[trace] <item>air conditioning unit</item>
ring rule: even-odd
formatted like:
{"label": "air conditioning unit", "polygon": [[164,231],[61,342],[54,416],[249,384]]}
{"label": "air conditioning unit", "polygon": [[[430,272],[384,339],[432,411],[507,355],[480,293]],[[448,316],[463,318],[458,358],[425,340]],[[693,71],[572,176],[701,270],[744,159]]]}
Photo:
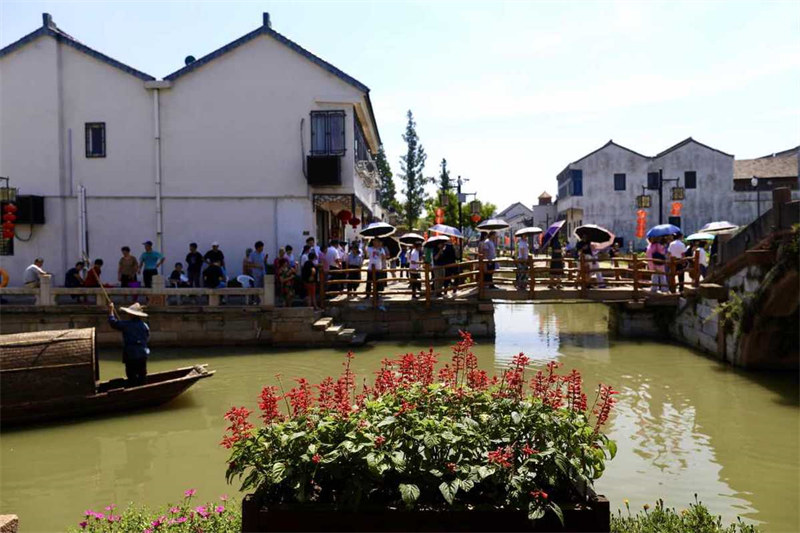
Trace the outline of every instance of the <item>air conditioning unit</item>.
{"label": "air conditioning unit", "polygon": [[356,162],[356,170],[366,186],[371,188],[376,187],[378,182],[377,167],[373,161],[364,160]]}

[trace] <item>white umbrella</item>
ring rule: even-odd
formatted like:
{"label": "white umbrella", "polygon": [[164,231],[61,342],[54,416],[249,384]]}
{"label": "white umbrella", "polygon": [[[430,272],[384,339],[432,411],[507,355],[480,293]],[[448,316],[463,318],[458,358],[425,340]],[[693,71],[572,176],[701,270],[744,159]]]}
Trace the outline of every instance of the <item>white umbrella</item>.
{"label": "white umbrella", "polygon": [[398,239],[401,244],[408,245],[412,245],[417,242],[424,242],[425,240],[424,236],[416,233],[411,232],[405,234]]}
{"label": "white umbrella", "polygon": [[428,229],[431,232],[435,232],[444,235],[452,236],[458,238],[463,238],[461,231],[454,227],[442,224],[437,224]]}
{"label": "white umbrella", "polygon": [[707,241],[715,239],[715,235],[709,233],[700,232],[690,235],[685,239],[688,241]]}
{"label": "white umbrella", "polygon": [[365,228],[360,231],[360,235],[367,237],[385,237],[393,234],[397,229],[393,226],[384,222],[375,222],[370,224]]}
{"label": "white umbrella", "polygon": [[425,247],[432,247],[437,245],[440,243],[445,243],[445,244],[450,242],[450,237],[443,235],[434,236],[429,238],[424,244]]}
{"label": "white umbrella", "polygon": [[707,224],[700,229],[700,232],[710,233],[714,233],[737,229],[739,227],[727,221],[715,221]]}
{"label": "white umbrella", "polygon": [[521,236],[541,233],[543,232],[542,228],[536,227],[525,227],[515,232],[515,236]]}
{"label": "white umbrella", "polygon": [[477,226],[478,229],[482,231],[490,231],[506,229],[510,226],[507,222],[501,219],[488,219]]}

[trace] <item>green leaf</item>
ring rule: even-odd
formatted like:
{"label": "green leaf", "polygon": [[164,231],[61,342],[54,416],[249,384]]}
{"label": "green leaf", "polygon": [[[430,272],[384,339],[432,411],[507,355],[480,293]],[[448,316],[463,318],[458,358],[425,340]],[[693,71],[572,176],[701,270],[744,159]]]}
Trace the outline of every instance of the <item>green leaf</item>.
{"label": "green leaf", "polygon": [[428,471],[430,472],[429,473],[435,477],[440,478],[443,476],[443,472],[437,469],[432,469]]}
{"label": "green leaf", "polygon": [[541,507],[536,506],[536,507],[530,505],[528,513],[528,519],[532,521],[537,520],[544,516],[545,512]]}
{"label": "green leaf", "polygon": [[295,440],[306,435],[308,433],[305,431],[294,432],[290,437],[290,440]]}
{"label": "green leaf", "polygon": [[404,452],[399,450],[393,452],[391,456],[392,461],[398,469],[404,469],[406,464],[406,460]]}
{"label": "green leaf", "polygon": [[514,424],[519,424],[522,418],[519,412],[514,411],[511,413],[511,417]]}
{"label": "green leaf", "polygon": [[410,509],[420,496],[420,490],[418,486],[414,484],[400,484],[399,488],[403,501]]}
{"label": "green leaf", "polygon": [[284,479],[284,475],[286,470],[286,465],[281,462],[277,462],[272,465],[271,474],[274,483],[278,484]]}
{"label": "green leaf", "polygon": [[617,451],[617,445],[615,441],[609,439],[607,443],[607,445],[610,455],[609,459],[613,459],[616,455]]}
{"label": "green leaf", "polygon": [[556,515],[558,518],[562,526],[564,526],[564,518],[563,513],[560,507],[556,503],[552,502],[550,502],[549,507]]}
{"label": "green leaf", "polygon": [[437,435],[430,433],[426,433],[423,438],[423,442],[426,447],[432,448],[438,445],[440,441]]}
{"label": "green leaf", "polygon": [[453,500],[455,495],[450,486],[447,482],[442,482],[439,486],[439,490],[448,504],[453,505]]}
{"label": "green leaf", "polygon": [[485,466],[480,466],[478,469],[478,473],[481,479],[488,477],[494,473],[494,471],[492,468]]}
{"label": "green leaf", "polygon": [[313,444],[309,444],[308,449],[308,454],[313,455],[317,452],[317,447],[316,445],[312,443]]}
{"label": "green leaf", "polygon": [[394,416],[388,416],[378,423],[376,427],[379,428],[388,426],[394,423],[396,420]]}

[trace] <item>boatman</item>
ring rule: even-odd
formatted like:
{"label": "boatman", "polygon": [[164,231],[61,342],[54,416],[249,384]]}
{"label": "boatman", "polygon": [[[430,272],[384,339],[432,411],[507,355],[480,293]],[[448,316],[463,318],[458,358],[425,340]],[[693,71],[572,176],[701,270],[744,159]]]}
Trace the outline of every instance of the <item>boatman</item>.
{"label": "boatman", "polygon": [[129,320],[119,320],[114,313],[114,304],[109,302],[109,323],[111,327],[122,332],[123,336],[123,359],[126,369],[126,375],[129,386],[145,385],[147,372],[146,366],[149,349],[147,345],[149,338],[149,326],[141,319],[149,317],[143,310],[143,306],[137,302],[128,307],[121,307],[120,311],[129,316]]}

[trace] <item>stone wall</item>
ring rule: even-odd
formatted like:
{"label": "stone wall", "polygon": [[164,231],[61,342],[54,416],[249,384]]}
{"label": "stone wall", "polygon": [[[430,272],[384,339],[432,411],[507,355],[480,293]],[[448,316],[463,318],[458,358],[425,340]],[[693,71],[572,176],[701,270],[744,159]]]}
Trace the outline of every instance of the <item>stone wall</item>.
{"label": "stone wall", "polygon": [[719,305],[719,301],[706,298],[683,299],[682,297],[676,315],[669,329],[672,338],[684,344],[716,357],[720,357],[719,324],[719,318],[715,311]]}
{"label": "stone wall", "polygon": [[632,338],[642,338],[665,339],[669,337],[669,325],[674,309],[670,307],[647,306],[642,302],[625,302],[627,303],[609,304],[609,331],[613,334],[623,337]]}

